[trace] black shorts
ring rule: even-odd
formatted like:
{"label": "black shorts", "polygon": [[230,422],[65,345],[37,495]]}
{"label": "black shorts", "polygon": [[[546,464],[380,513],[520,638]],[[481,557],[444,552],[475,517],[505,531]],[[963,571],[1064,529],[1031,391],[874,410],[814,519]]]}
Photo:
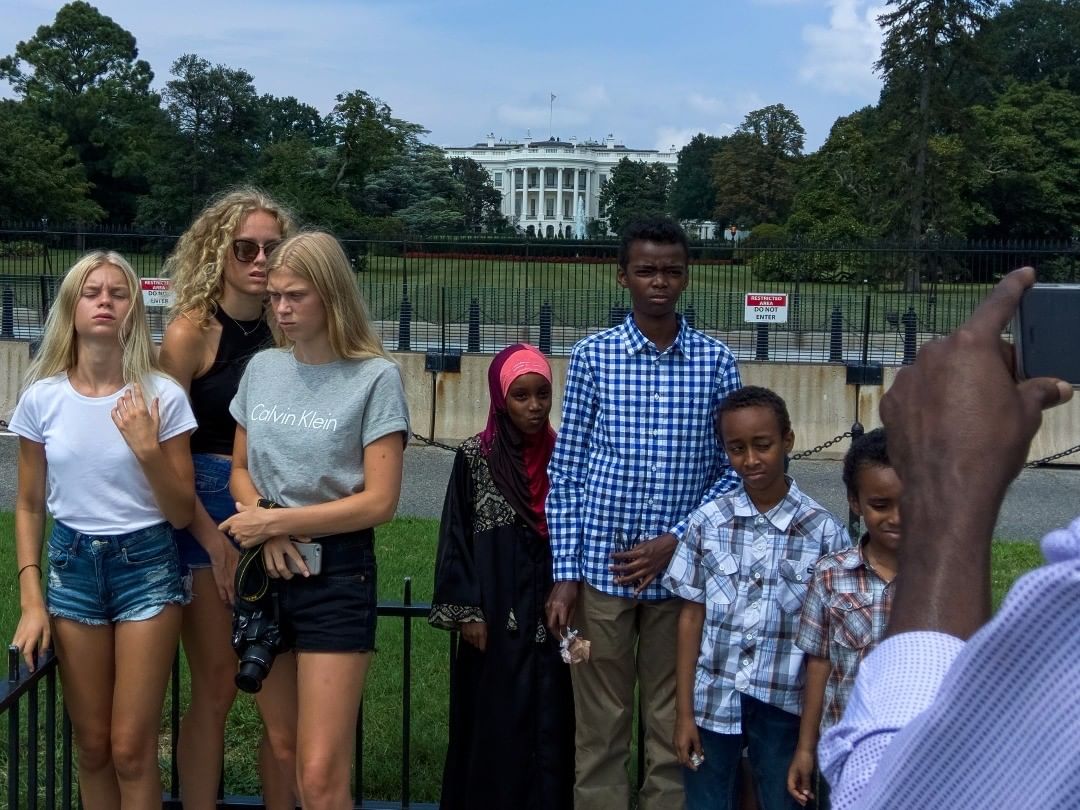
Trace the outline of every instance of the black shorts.
{"label": "black shorts", "polygon": [[310,577],[295,576],[290,580],[280,582],[280,627],[285,648],[301,652],[365,652],[374,650],[377,614],[377,585],[373,530],[367,530],[334,535],[315,539],[322,544],[322,572]]}

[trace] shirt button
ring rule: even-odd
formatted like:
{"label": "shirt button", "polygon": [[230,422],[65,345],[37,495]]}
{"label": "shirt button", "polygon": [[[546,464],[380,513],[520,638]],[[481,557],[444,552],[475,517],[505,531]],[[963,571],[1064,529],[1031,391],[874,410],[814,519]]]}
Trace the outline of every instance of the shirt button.
{"label": "shirt button", "polygon": [[842,606],[846,609],[851,609],[852,607],[852,603],[850,602],[844,602]]}
{"label": "shirt button", "polygon": [[803,580],[803,576],[800,574],[801,575],[796,575],[796,581],[800,582]]}
{"label": "shirt button", "polygon": [[756,520],[756,523],[759,525],[763,524],[765,521],[764,517],[759,515]]}
{"label": "shirt button", "polygon": [[656,401],[660,401],[661,397],[660,393],[658,392],[654,394],[654,398]]}
{"label": "shirt button", "polygon": [[753,640],[755,637],[755,633],[752,631],[746,634],[746,639],[749,640]]}
{"label": "shirt button", "polygon": [[742,665],[745,666],[750,666],[752,662],[751,658],[747,657],[742,659]]}
{"label": "shirt button", "polygon": [[651,435],[655,437],[656,436],[659,434],[659,430],[658,429],[654,429],[651,431]]}
{"label": "shirt button", "polygon": [[757,601],[750,603],[749,607],[755,610],[759,609],[759,604]]}
{"label": "shirt button", "polygon": [[753,577],[754,581],[759,583],[762,581],[762,577],[761,573],[755,573]]}

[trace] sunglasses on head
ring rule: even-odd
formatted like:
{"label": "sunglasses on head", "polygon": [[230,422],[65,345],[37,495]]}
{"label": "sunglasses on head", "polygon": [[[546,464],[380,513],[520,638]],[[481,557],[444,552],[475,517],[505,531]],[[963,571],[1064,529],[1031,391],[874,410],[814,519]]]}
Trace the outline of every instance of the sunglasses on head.
{"label": "sunglasses on head", "polygon": [[255,261],[258,256],[261,249],[268,260],[275,249],[281,244],[282,240],[276,240],[261,244],[251,240],[241,239],[237,239],[232,242],[233,253],[236,259],[243,263],[249,263]]}

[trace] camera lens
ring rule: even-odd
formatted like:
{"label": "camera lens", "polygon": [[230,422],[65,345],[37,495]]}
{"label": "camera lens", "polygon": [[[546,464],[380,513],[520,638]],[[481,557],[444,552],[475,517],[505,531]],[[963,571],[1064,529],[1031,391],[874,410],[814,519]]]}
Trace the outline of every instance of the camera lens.
{"label": "camera lens", "polygon": [[261,688],[263,680],[269,672],[275,655],[265,646],[260,644],[252,644],[244,651],[235,680],[236,686],[243,691],[250,693],[257,693]]}

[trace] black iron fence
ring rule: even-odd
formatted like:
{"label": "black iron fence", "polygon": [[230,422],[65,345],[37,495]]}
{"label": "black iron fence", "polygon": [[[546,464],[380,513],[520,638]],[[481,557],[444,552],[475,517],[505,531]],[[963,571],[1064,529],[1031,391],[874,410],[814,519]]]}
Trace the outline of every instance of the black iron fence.
{"label": "black iron fence", "polygon": [[[728,343],[739,359],[813,363],[857,361],[893,365],[908,362],[923,341],[950,331],[968,316],[999,276],[1019,265],[1034,264],[1044,280],[1080,282],[1080,242],[929,242],[916,245],[880,243],[839,246],[757,242],[693,243],[691,284],[680,300],[681,310],[694,325]],[[617,243],[607,241],[470,239],[444,238],[395,240],[343,239],[383,342],[392,350],[493,352],[518,339],[533,342],[551,354],[566,354],[578,339],[619,321],[629,309],[629,296],[615,281]],[[0,337],[32,340],[39,334],[62,272],[86,249],[107,248],[122,251],[142,277],[156,277],[178,238],[173,234],[132,232],[113,228],[96,232],[0,228]],[[753,323],[746,320],[747,293],[782,293],[787,295],[786,321]],[[154,332],[163,329],[166,313],[153,313]]]}
{"label": "black iron fence", "polygon": [[[73,771],[71,725],[58,690],[58,662],[49,652],[43,657],[35,672],[31,673],[22,665],[18,648],[10,647],[8,653],[8,678],[0,687],[0,717],[7,721],[6,761],[0,761],[0,776],[6,777],[5,806],[11,810],[71,810],[79,805]],[[357,719],[353,791],[358,798],[354,808],[366,810],[434,810],[435,804],[414,802],[411,798],[411,747],[413,736],[412,683],[413,621],[425,622],[430,605],[411,603],[411,581],[406,578],[403,601],[399,603],[383,602],[377,607],[380,619],[400,619],[403,623],[401,689],[400,694],[401,726],[400,793],[394,800],[364,798],[364,726],[363,705]],[[171,739],[168,757],[168,777],[162,807],[177,810],[181,808],[176,754],[181,707],[179,655],[174,663],[168,703],[169,727],[162,732]],[[260,808],[259,797],[236,795],[224,783],[219,790],[218,808]],[[450,634],[452,661],[457,634]]]}

